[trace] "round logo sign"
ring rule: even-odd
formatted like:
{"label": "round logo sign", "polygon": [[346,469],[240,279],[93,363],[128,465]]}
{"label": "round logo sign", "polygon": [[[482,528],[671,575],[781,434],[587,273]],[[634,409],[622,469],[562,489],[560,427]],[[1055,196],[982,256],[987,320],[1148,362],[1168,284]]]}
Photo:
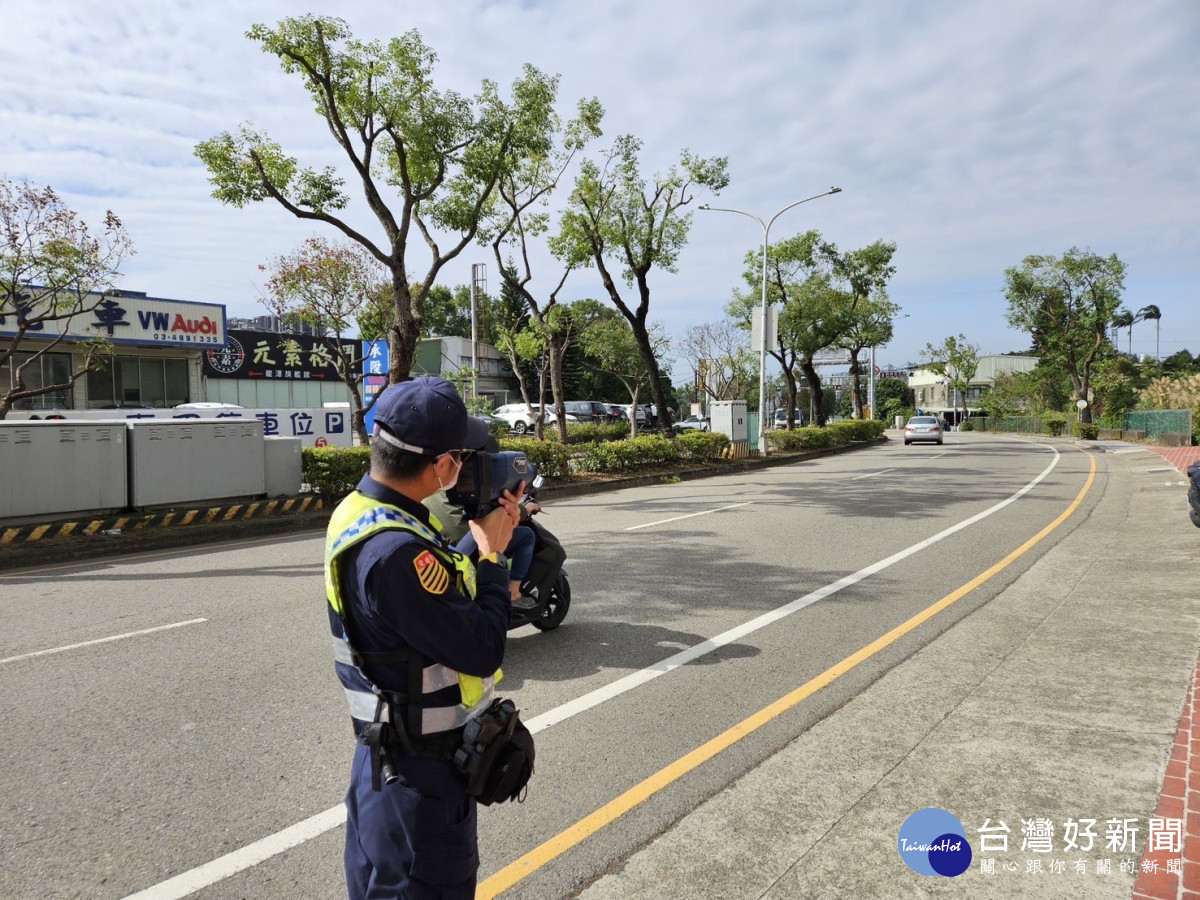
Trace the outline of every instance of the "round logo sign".
{"label": "round logo sign", "polygon": [[317,437],[314,442],[314,447],[324,447],[328,446],[328,440],[324,437]]}
{"label": "round logo sign", "polygon": [[210,366],[218,373],[229,375],[236,373],[241,367],[245,358],[245,353],[240,343],[231,336],[227,336],[227,347],[209,350],[206,355]]}
{"label": "round logo sign", "polygon": [[972,851],[960,821],[949,812],[938,808],[925,808],[914,813],[907,818],[899,832],[898,849],[905,864],[915,872],[923,875],[953,877],[962,873],[971,865]]}

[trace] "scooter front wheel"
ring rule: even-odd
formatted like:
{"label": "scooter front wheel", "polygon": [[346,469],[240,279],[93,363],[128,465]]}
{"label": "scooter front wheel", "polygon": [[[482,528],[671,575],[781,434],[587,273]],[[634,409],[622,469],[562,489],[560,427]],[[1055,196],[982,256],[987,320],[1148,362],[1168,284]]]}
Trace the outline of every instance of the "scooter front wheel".
{"label": "scooter front wheel", "polygon": [[558,627],[565,618],[569,609],[571,593],[568,579],[565,572],[560,572],[552,588],[545,608],[539,617],[531,623],[538,629],[543,631],[552,630]]}

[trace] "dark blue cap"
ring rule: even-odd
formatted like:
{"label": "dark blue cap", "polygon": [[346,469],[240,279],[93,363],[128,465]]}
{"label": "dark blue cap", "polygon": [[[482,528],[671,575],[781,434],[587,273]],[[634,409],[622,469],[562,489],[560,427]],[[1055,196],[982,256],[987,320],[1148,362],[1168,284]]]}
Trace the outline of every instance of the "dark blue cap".
{"label": "dark blue cap", "polygon": [[452,384],[438,377],[422,377],[388,386],[379,396],[374,406],[375,435],[407,452],[435,457],[451,450],[480,448],[489,434],[485,420],[469,416],[465,404]]}

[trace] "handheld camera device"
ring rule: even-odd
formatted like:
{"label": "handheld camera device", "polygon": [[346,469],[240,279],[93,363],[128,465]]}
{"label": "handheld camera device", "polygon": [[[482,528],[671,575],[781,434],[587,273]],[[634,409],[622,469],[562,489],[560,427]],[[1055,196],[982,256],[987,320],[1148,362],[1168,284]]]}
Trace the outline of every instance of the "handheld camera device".
{"label": "handheld camera device", "polygon": [[446,493],[450,503],[463,507],[463,515],[466,520],[482,517],[497,507],[499,498],[504,490],[515,491],[522,481],[529,485],[537,474],[535,465],[529,461],[525,453],[518,451],[506,451],[494,453],[479,450],[462,464],[457,481]]}

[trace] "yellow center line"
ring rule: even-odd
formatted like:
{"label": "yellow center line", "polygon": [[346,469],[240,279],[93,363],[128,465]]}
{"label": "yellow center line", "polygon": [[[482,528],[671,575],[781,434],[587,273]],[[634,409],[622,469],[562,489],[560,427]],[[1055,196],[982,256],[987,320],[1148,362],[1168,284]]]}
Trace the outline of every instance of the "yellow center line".
{"label": "yellow center line", "polygon": [[990,568],[898,626],[781,698],[652,775],[557,835],[546,841],[477,885],[476,900],[490,900],[584,840],[686,774],[795,706],[937,615],[1005,569],[1055,530],[1077,510],[1093,485],[1096,472],[1096,457],[1082,450],[1090,459],[1090,471],[1083,487],[1065,511],[1035,535]]}

